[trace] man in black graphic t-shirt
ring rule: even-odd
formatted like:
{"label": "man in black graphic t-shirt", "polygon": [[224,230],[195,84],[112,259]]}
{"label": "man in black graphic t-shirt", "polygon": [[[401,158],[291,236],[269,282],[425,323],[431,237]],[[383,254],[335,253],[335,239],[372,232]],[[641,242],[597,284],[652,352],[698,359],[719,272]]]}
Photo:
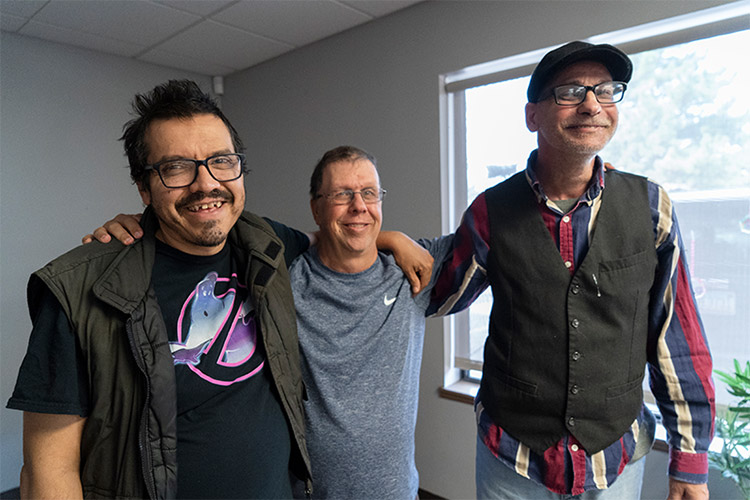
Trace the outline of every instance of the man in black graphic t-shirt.
{"label": "man in black graphic t-shirt", "polygon": [[309,480],[309,462],[305,446],[301,380],[293,303],[286,264],[310,244],[305,235],[244,212],[244,158],[238,134],[212,100],[191,81],[171,81],[134,100],[135,118],[127,124],[123,138],[132,176],[147,207],[143,217],[144,237],[132,246],[92,244],[72,250],[33,274],[29,283],[29,306],[34,326],[29,345],[9,407],[24,410],[24,465],[21,476],[22,495],[29,497],[291,498],[290,473]]}

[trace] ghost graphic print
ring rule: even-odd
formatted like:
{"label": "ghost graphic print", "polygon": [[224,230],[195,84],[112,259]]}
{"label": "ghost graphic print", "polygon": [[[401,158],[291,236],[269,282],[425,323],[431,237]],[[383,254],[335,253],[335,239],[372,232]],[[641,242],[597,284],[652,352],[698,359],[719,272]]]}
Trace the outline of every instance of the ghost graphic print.
{"label": "ghost graphic print", "polygon": [[253,308],[250,302],[246,287],[239,285],[235,275],[230,278],[220,278],[216,272],[211,272],[200,281],[183,305],[178,321],[176,342],[169,342],[175,364],[186,364],[192,371],[205,380],[217,385],[230,385],[253,376],[262,369],[264,361],[258,349],[256,325]]}

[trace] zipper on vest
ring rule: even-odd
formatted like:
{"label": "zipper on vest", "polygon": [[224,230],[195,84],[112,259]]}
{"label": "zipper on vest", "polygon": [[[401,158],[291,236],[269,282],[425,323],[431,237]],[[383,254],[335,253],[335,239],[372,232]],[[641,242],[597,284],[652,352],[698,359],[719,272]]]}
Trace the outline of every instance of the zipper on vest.
{"label": "zipper on vest", "polygon": [[595,274],[592,273],[592,278],[596,287],[597,291],[597,297],[601,297],[601,295],[597,278],[596,278]]}
{"label": "zipper on vest", "polygon": [[142,412],[138,435],[139,435],[138,444],[143,477],[145,486],[150,498],[157,499],[156,486],[153,476],[146,472],[152,470],[150,457],[150,453],[145,444],[148,439],[148,429],[147,427],[148,411],[150,403],[150,382],[145,367],[145,363],[136,346],[131,322],[133,318],[128,318],[125,323],[125,327],[130,346],[138,367],[143,372],[146,385],[144,407]]}

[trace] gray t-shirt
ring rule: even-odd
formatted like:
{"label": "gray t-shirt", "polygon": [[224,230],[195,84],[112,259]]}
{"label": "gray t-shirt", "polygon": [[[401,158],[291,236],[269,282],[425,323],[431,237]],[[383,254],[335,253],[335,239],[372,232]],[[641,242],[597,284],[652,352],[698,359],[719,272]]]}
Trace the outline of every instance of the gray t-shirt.
{"label": "gray t-shirt", "polygon": [[416,297],[412,298],[410,285],[391,255],[381,253],[375,263],[363,272],[351,274],[336,272],[323,265],[319,259],[316,247],[312,247],[292,264],[290,271],[297,315],[303,374],[309,399],[305,402],[308,448],[312,463],[313,497],[333,499],[415,499],[418,487],[418,476],[414,461],[414,438],[426,311],[430,297],[430,291],[439,267],[452,247],[452,235],[432,240],[419,241],[435,258],[432,283]]}

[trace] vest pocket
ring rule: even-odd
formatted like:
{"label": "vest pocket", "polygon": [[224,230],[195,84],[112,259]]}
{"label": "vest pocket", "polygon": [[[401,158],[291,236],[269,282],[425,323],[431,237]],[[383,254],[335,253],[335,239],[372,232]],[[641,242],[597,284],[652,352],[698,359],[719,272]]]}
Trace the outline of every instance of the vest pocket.
{"label": "vest pocket", "polygon": [[523,397],[537,397],[537,384],[522,380],[505,373],[491,365],[485,364],[484,371],[484,377],[491,387],[494,394],[514,394]]}
{"label": "vest pocket", "polygon": [[621,416],[625,413],[629,413],[634,404],[639,407],[643,399],[642,388],[643,377],[639,377],[624,384],[609,387],[606,392],[606,411],[608,416]]}
{"label": "vest pocket", "polygon": [[599,274],[605,287],[616,290],[619,288],[644,288],[648,290],[653,282],[653,272],[655,264],[653,250],[650,249],[627,256],[612,260],[604,261],[599,264]]}

